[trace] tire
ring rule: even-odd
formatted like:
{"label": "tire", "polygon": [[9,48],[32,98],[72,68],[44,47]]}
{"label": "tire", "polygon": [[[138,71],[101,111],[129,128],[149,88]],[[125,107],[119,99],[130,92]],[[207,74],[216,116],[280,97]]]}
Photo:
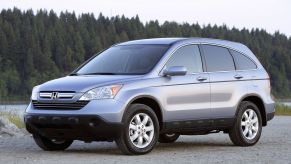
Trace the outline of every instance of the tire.
{"label": "tire", "polygon": [[36,144],[41,148],[46,151],[58,151],[67,149],[73,142],[72,140],[56,141],[54,141],[50,139],[46,138],[36,134],[33,134],[33,137]]}
{"label": "tire", "polygon": [[[157,142],[159,134],[159,124],[157,116],[149,106],[142,104],[131,104],[125,112],[123,118],[123,123],[124,125],[119,135],[115,140],[119,148],[124,154],[131,155],[136,154],[134,155],[139,155],[149,153],[153,149]],[[149,118],[146,120],[146,116]],[[147,140],[145,139],[147,135]],[[143,121],[147,121],[146,123]]]}
{"label": "tire", "polygon": [[161,143],[173,143],[174,142],[179,138],[180,134],[174,133],[170,134],[164,133],[166,134],[160,134],[158,142],[159,141]]}
{"label": "tire", "polygon": [[[234,145],[239,146],[251,146],[256,144],[259,140],[261,135],[262,129],[262,117],[260,112],[258,108],[254,103],[247,101],[242,101],[238,108],[238,112],[233,126],[229,131],[229,136]],[[251,117],[251,112],[253,112],[252,116]]]}

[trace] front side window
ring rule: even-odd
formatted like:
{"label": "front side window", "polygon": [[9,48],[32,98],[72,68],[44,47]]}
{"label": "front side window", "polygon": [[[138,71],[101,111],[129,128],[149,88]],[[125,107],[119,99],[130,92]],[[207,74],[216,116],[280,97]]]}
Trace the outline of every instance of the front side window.
{"label": "front side window", "polygon": [[250,59],[244,55],[236,51],[232,50],[230,50],[231,54],[233,55],[236,66],[236,69],[239,70],[245,70],[256,69],[257,67],[255,63]]}
{"label": "front side window", "polygon": [[232,56],[231,55],[228,50],[228,49],[221,47],[210,45],[202,45],[203,51],[205,55],[205,57],[207,69],[208,72],[223,71],[230,71],[235,70],[235,68]]}
{"label": "front side window", "polygon": [[121,46],[115,46],[108,49],[103,52],[91,60],[76,72],[76,74],[81,75],[95,74],[112,75],[136,75],[149,73],[154,67],[165,53],[169,47],[168,45],[125,45]]}
{"label": "front side window", "polygon": [[167,63],[166,66],[166,68],[168,68],[172,66],[183,66],[187,68],[187,72],[188,74],[201,72],[203,71],[201,57],[199,49],[197,45],[190,45],[182,47],[175,52],[171,57]]}

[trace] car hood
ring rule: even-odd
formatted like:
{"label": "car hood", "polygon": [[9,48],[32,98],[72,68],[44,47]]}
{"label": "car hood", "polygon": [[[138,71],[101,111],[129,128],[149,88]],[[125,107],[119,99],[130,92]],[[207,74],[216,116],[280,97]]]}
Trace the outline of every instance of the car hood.
{"label": "car hood", "polygon": [[142,78],[142,76],[138,76],[118,75],[85,75],[83,76],[68,76],[61,78],[49,81],[39,86],[39,91],[68,91],[81,92],[85,92],[93,88],[100,86],[115,84],[121,84],[125,82],[134,80]]}

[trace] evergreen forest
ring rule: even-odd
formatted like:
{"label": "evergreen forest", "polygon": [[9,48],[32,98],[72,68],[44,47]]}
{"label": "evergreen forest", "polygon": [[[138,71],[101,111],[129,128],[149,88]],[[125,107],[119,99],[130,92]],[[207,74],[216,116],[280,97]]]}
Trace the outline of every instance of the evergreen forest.
{"label": "evergreen forest", "polygon": [[269,73],[271,78],[272,94],[277,98],[291,98],[291,38],[279,32],[271,34],[261,29],[243,29],[231,28],[225,25],[221,26],[211,25],[204,25],[184,23],[180,24],[175,22],[158,22],[156,19],[148,22],[141,22],[138,16],[130,18],[122,16],[107,17],[101,14],[97,16],[89,13],[85,14],[77,15],[73,12],[62,12],[59,14],[53,11],[40,10],[35,13],[31,10],[22,11],[16,8],[12,9],[3,9],[0,14],[0,100],[28,100],[34,86],[49,80],[64,76],[71,72],[83,62],[98,52],[109,47],[113,44],[129,40],[162,37],[203,37],[223,39],[240,42],[248,46],[257,56]]}

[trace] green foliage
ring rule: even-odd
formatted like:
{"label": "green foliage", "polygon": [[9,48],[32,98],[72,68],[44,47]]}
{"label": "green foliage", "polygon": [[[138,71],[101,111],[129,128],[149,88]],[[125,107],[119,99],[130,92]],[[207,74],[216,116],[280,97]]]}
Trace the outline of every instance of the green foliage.
{"label": "green foliage", "polygon": [[291,106],[286,105],[278,103],[275,105],[275,114],[278,115],[286,115],[291,116]]}
{"label": "green foliage", "polygon": [[229,29],[226,25],[220,26],[201,26],[198,24],[189,24],[187,23],[179,24],[175,22],[165,22],[161,24],[157,21],[150,21],[144,24],[140,21],[138,16],[130,18],[119,16],[108,18],[101,14],[96,18],[91,14],[83,14],[77,17],[75,13],[61,12],[59,16],[53,11],[40,10],[34,14],[32,10],[22,11],[14,7],[14,9],[1,10],[0,18],[0,100],[10,97],[28,98],[30,94],[32,87],[45,81],[63,76],[75,69],[76,67],[96,53],[116,43],[135,39],[159,37],[206,37],[230,40],[240,42],[248,46],[255,53],[269,73],[272,81],[272,93],[277,98],[291,98],[291,39],[280,33],[270,34],[263,30],[255,29],[250,30],[244,29],[240,30],[235,28]]}

